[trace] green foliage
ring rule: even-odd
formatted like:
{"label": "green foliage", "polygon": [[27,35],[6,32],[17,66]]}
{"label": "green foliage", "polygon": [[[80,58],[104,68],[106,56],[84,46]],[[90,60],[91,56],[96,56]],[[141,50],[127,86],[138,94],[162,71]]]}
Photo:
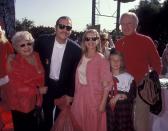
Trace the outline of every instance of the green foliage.
{"label": "green foliage", "polygon": [[36,39],[39,35],[44,34],[54,33],[54,28],[50,27],[39,26],[35,26],[33,21],[26,19],[28,18],[23,18],[22,21],[16,20],[16,31],[21,31],[25,30],[31,32],[34,38]]}
{"label": "green foliage", "polygon": [[34,25],[34,27],[30,29],[30,31],[35,39],[39,37],[40,35],[45,34],[50,34],[54,33],[54,30],[56,30],[52,27],[36,26],[36,28]]}
{"label": "green foliage", "polygon": [[167,18],[168,16],[168,3],[166,0],[163,4],[163,7],[162,4],[157,0],[151,0],[150,2],[148,1],[141,1],[138,7],[135,11],[139,19],[138,33],[139,32],[143,34],[147,35],[153,38],[153,40],[157,40],[159,42],[158,49],[160,56],[161,56],[163,51],[165,47],[165,45],[168,41],[168,21],[168,20],[164,18]]}
{"label": "green foliage", "polygon": [[27,30],[28,31],[32,28],[34,27],[34,22],[30,20],[26,19],[28,18],[23,18],[22,21],[16,20],[16,31]]}
{"label": "green foliage", "polygon": [[136,11],[137,16],[138,14],[139,22],[139,26],[138,31],[144,34],[149,35],[152,37],[155,37],[155,33],[153,32],[156,32],[158,23],[158,19],[157,19],[159,14],[160,6],[161,8],[160,4],[159,4],[156,2],[152,3],[152,2],[145,1],[141,1],[139,6],[137,10]]}

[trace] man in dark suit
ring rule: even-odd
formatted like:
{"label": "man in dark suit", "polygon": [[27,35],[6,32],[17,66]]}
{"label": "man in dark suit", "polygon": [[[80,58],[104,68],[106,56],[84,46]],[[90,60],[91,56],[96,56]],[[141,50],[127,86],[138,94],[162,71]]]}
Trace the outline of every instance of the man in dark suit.
{"label": "man in dark suit", "polygon": [[[81,48],[73,41],[68,38],[70,36],[72,27],[72,22],[70,18],[66,16],[61,16],[56,22],[55,30],[55,34],[51,35],[44,35],[39,37],[35,43],[35,48],[39,53],[41,60],[45,70],[45,83],[47,87],[48,85],[48,90],[46,95],[44,95],[43,104],[44,118],[43,129],[44,131],[48,131],[52,128],[53,119],[54,99],[59,98],[63,96],[65,96],[67,101],[67,104],[71,104],[74,93],[75,85],[75,76],[76,68],[81,57]],[[54,117],[57,117],[59,110],[60,109],[56,108],[56,116]]]}

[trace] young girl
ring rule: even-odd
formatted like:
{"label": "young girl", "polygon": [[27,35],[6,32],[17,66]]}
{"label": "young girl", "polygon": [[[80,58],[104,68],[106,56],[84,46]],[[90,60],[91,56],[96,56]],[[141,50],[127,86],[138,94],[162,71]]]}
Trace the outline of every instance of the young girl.
{"label": "young girl", "polygon": [[134,99],[136,96],[136,87],[133,76],[132,76],[128,73],[125,70],[123,59],[123,57],[119,52],[114,49],[110,51],[110,59],[109,57],[110,62],[111,70],[112,71],[114,84],[112,90],[109,94],[109,98],[108,98],[106,107],[107,117],[107,130],[110,131],[134,131],[133,122],[133,103]]}

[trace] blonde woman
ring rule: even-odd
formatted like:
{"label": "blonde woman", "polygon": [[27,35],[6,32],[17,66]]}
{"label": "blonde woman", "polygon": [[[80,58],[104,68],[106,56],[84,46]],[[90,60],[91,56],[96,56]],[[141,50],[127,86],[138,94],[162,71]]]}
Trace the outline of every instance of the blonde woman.
{"label": "blonde woman", "polygon": [[75,89],[74,100],[72,106],[72,112],[83,131],[106,131],[106,115],[104,111],[106,97],[110,89],[110,86],[109,81],[111,81],[112,77],[110,71],[110,66],[103,55],[99,52],[100,42],[100,38],[99,34],[96,30],[92,29],[89,29],[84,33],[82,41],[83,53],[83,55],[77,68],[76,77],[76,84]]}

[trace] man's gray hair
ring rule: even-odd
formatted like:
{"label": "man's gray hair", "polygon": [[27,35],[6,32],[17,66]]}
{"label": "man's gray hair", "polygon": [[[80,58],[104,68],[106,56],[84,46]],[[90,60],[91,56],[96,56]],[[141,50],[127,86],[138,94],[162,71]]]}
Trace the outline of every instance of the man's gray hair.
{"label": "man's gray hair", "polygon": [[138,26],[139,20],[136,14],[132,12],[125,12],[127,13],[123,13],[120,18],[120,24],[121,24],[123,17],[127,16],[131,16],[134,20],[136,25]]}

